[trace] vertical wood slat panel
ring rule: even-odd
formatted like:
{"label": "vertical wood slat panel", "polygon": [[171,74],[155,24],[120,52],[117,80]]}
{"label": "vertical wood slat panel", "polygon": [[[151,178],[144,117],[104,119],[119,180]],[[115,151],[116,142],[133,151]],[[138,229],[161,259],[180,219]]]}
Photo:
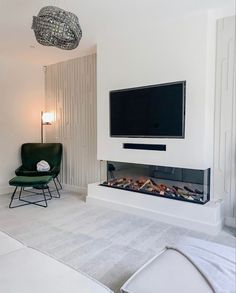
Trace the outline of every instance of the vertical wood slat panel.
{"label": "vertical wood slat panel", "polygon": [[64,62],[47,66],[45,73],[45,85],[46,107],[46,111],[54,111],[56,114],[56,121],[53,126],[46,127],[46,141],[51,142],[61,142],[64,148],[61,177],[62,183],[78,187],[86,187],[88,183],[99,181],[100,177],[100,169],[99,162],[96,158],[96,129],[96,74],[96,54],[79,58]]}

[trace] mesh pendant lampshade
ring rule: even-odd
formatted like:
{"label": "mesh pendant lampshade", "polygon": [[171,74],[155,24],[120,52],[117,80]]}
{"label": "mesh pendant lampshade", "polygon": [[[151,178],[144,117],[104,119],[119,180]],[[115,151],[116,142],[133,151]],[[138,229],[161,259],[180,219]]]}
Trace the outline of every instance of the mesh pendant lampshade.
{"label": "mesh pendant lampshade", "polygon": [[53,46],[57,47],[61,49],[70,50],[75,49],[78,45],[81,39],[82,35],[82,31],[79,22],[78,17],[74,14],[54,6],[46,6],[39,11],[38,16],[33,16],[32,30],[33,28],[35,35],[38,42],[43,45],[48,46]]}

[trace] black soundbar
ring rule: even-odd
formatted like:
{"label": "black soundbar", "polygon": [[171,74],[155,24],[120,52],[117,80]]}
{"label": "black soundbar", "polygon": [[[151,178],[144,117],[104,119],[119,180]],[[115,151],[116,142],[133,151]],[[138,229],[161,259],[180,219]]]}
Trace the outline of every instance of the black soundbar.
{"label": "black soundbar", "polygon": [[166,151],[166,145],[160,144],[142,144],[128,143],[124,143],[123,146],[124,149],[130,149],[141,150],[145,150],[162,151]]}

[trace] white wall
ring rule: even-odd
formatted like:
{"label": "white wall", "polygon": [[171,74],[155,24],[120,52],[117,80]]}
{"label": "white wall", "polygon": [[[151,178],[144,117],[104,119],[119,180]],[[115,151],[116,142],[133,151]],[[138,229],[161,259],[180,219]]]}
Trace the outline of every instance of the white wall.
{"label": "white wall", "polygon": [[28,64],[17,59],[0,58],[0,87],[1,91],[0,96],[0,161],[1,165],[0,172],[0,194],[5,193],[9,191],[8,182],[14,175],[14,170],[19,166],[20,160],[19,152],[21,144],[27,142],[36,142],[40,141],[40,110],[43,109],[44,104],[43,79],[43,72],[41,66]]}
{"label": "white wall", "polygon": [[[209,74],[213,71],[209,69],[208,58],[209,52],[214,55],[214,49],[209,41],[209,28],[210,23],[206,12],[193,13],[185,16],[162,19],[152,17],[153,13],[145,13],[141,19],[131,13],[109,23],[109,27],[104,33],[98,44],[98,159],[143,163],[194,168],[207,168],[212,166],[212,144],[213,136],[208,134],[213,132],[213,111],[212,107],[213,93],[209,91],[207,84],[210,79]],[[182,80],[187,80],[186,101],[186,139],[153,139],[109,138],[109,90]],[[131,142],[161,144],[167,144],[167,152],[135,151],[122,149],[122,143]]]}

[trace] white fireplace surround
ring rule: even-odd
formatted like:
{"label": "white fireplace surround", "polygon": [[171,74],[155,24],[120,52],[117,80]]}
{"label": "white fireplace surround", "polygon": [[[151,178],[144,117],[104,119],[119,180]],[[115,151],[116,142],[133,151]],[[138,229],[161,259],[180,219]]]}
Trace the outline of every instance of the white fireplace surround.
{"label": "white fireplace surround", "polygon": [[[221,230],[223,222],[223,200],[213,200],[210,193],[210,201],[204,204],[198,204],[191,202],[187,202],[179,200],[176,200],[164,197],[160,197],[138,192],[123,189],[119,189],[100,185],[103,181],[88,185],[88,195],[86,201],[92,203],[99,204],[111,208],[133,213],[158,220],[172,225],[176,225],[188,229],[210,234],[216,234]],[[108,179],[104,173],[105,182]]]}
{"label": "white fireplace surround", "polygon": [[99,183],[88,184],[88,195],[86,201],[90,203],[94,203],[116,209],[133,213],[147,217],[150,217],[160,221],[205,233],[213,234],[217,234],[220,230],[222,226],[223,212],[223,203],[221,200],[217,201],[211,201],[203,205],[194,204],[187,202],[172,200],[170,199],[152,196],[145,194],[101,186]]}
{"label": "white fireplace surround", "polygon": [[[110,23],[110,28],[100,40],[97,47],[98,60],[97,69],[98,86],[97,91],[97,160],[168,166],[178,166],[183,168],[200,169],[211,168],[211,201],[204,205],[194,204],[150,196],[143,194],[99,186],[99,183],[89,184],[87,201],[94,202],[153,217],[162,221],[192,229],[213,234],[221,228],[223,216],[222,211],[223,204],[221,198],[225,198],[227,216],[234,217],[236,212],[232,205],[235,201],[235,166],[231,164],[230,158],[234,157],[235,152],[230,143],[235,140],[234,129],[230,123],[236,118],[230,114],[234,101],[232,93],[233,86],[233,62],[222,62],[230,59],[233,55],[229,49],[228,40],[233,40],[232,33],[234,18],[220,20],[216,27],[216,19],[221,17],[214,12],[204,13],[199,11],[193,14],[160,23],[157,18],[153,18],[151,23],[147,20],[144,25],[136,29],[140,21],[129,23],[129,31],[125,22],[118,26],[115,21]],[[114,138],[109,136],[109,91],[126,88],[170,82],[180,80],[186,80],[186,100],[185,139]],[[123,148],[123,143],[158,144],[166,144],[167,150],[163,152],[156,152],[143,150],[135,151]],[[225,103],[223,108],[220,101],[224,98]],[[228,72],[226,68],[226,64],[230,64]],[[218,122],[216,127],[214,118]],[[142,42],[139,41],[142,34]]]}

